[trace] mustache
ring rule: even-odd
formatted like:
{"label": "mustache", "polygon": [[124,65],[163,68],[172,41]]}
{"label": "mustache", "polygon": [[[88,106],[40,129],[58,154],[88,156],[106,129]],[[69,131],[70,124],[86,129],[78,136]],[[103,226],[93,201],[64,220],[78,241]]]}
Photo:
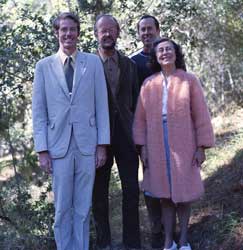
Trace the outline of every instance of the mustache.
{"label": "mustache", "polygon": [[108,36],[107,37],[103,37],[102,40],[103,41],[109,40],[108,39],[113,41],[114,42],[116,41],[112,38],[114,37]]}

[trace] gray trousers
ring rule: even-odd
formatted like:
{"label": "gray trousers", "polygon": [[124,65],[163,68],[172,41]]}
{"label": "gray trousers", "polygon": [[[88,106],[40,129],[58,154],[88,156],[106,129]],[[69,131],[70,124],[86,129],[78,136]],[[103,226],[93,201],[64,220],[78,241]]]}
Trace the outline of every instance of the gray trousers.
{"label": "gray trousers", "polygon": [[53,169],[53,186],[55,209],[55,214],[54,231],[57,250],[89,250],[89,230],[90,212],[92,196],[92,192],[95,174],[95,155],[82,155],[78,149],[74,138],[72,135],[68,151],[64,158],[53,159],[52,163]]}

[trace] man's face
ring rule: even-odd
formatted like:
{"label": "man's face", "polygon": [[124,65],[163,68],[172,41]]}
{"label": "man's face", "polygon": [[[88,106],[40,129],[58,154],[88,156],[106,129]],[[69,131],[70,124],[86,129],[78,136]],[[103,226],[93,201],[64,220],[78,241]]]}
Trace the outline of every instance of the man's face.
{"label": "man's face", "polygon": [[116,42],[119,35],[119,31],[116,23],[111,17],[107,17],[105,16],[98,20],[98,21],[96,24],[96,28],[95,35],[98,41],[100,47],[105,50],[110,50],[115,48]]}
{"label": "man's face", "polygon": [[152,45],[155,40],[155,39],[159,37],[159,33],[160,33],[159,29],[156,28],[155,24],[154,19],[149,17],[149,18],[142,19],[139,23],[139,27],[138,32],[139,38],[142,42],[145,47],[148,47]]}
{"label": "man's face", "polygon": [[73,53],[76,49],[76,47],[78,39],[79,34],[77,24],[72,19],[68,18],[60,20],[60,26],[58,31],[56,35],[57,35],[59,42],[59,46],[63,52],[68,52],[66,51]]}

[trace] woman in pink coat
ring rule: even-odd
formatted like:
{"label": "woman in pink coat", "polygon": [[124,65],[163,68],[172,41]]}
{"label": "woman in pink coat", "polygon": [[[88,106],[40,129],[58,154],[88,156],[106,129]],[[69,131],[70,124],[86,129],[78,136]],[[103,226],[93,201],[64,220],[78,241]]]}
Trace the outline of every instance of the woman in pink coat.
{"label": "woman in pink coat", "polygon": [[187,239],[187,229],[190,216],[190,206],[191,202],[197,199],[203,194],[204,190],[200,174],[200,167],[205,159],[204,149],[214,146],[214,136],[209,113],[200,82],[196,76],[186,71],[183,55],[180,46],[173,41],[167,38],[160,38],[154,45],[154,50],[151,57],[151,68],[155,71],[153,75],[145,80],[141,89],[135,115],[133,131],[135,144],[141,145],[141,158],[145,167],[142,187],[145,193],[154,197],[161,198],[162,211],[165,234],[164,250],[177,250],[177,245],[173,239],[173,226],[177,214],[179,219],[180,231],[179,246],[178,250],[192,250]]}

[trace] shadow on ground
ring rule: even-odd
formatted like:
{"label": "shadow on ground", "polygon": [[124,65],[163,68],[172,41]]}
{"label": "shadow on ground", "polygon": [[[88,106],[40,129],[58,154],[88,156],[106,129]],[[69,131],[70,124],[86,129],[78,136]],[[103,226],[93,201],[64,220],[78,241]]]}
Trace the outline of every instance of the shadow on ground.
{"label": "shadow on ground", "polygon": [[201,200],[194,206],[190,229],[191,240],[194,250],[210,250],[214,249],[223,250],[243,250],[243,173],[243,150],[239,150],[229,164],[222,166],[211,176],[205,180],[205,194],[202,200]]}

